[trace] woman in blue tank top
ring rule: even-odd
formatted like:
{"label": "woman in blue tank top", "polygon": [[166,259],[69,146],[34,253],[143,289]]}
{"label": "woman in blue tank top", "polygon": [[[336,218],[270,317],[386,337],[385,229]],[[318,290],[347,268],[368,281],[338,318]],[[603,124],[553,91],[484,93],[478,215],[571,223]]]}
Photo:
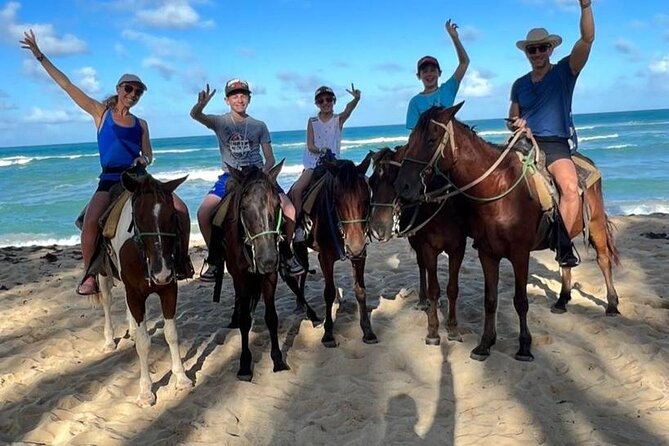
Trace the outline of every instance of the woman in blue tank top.
{"label": "woman in blue tank top", "polygon": [[[97,189],[88,203],[83,223],[81,238],[81,246],[84,265],[84,277],[77,289],[77,293],[83,295],[96,294],[98,290],[96,279],[88,270],[95,250],[100,230],[98,222],[101,216],[110,204],[110,188],[119,182],[122,172],[137,165],[148,166],[152,161],[152,151],[149,136],[148,126],[145,120],[136,117],[130,113],[130,108],[136,104],[147,89],[138,76],[131,74],[124,74],[116,84],[116,94],[101,102],[90,97],[70,81],[39,49],[34,32],[24,32],[24,39],[20,42],[23,48],[30,50],[49,75],[73,100],[82,109],[93,117],[96,126],[98,146],[102,171]],[[190,228],[190,220],[185,203],[175,195],[174,205],[179,213],[183,228]],[[177,264],[177,278],[192,277],[192,267],[187,257]],[[182,245],[188,247],[189,230],[183,234]]]}

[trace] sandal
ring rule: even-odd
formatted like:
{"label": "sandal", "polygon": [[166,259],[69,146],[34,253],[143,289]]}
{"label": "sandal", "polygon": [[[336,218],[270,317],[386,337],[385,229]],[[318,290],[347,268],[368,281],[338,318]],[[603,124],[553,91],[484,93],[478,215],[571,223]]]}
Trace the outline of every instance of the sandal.
{"label": "sandal", "polygon": [[77,294],[84,296],[89,295],[93,295],[99,293],[99,288],[95,276],[87,275],[82,281],[79,285],[76,290]]}

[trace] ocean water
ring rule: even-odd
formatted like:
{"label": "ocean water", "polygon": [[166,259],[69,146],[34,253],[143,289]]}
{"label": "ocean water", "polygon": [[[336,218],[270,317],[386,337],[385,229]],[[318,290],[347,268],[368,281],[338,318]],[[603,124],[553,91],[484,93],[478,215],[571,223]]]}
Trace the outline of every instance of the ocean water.
{"label": "ocean water", "polygon": [[[0,148],[0,246],[48,245],[53,244],[72,245],[79,242],[79,234],[73,222],[94,191],[100,170],[96,143],[72,144]],[[610,215],[669,213],[669,110],[655,110],[575,115],[574,119],[579,137],[579,151],[594,160],[603,173],[606,208]],[[177,191],[187,204],[191,213],[193,240],[201,239],[195,217],[199,204],[220,173],[220,157],[214,133],[205,136],[153,139],[154,162],[149,170],[157,179],[166,180],[188,175],[188,179]],[[405,144],[409,132],[400,125],[343,128],[342,157],[358,162],[371,150]],[[302,171],[301,159],[305,146],[305,131],[272,132],[272,142],[276,160],[286,159],[278,182],[287,190]],[[509,136],[502,119],[465,121],[475,127],[481,137],[500,144]]]}

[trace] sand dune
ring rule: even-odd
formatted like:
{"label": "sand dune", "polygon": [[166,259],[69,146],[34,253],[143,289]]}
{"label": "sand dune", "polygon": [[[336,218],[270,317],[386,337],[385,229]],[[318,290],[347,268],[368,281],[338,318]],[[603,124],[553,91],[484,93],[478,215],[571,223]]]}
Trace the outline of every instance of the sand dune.
{"label": "sand dune", "polygon": [[[190,391],[177,392],[171,382],[170,359],[157,297],[149,298],[148,325],[152,339],[150,363],[157,403],[143,410],[133,402],[138,390],[138,363],[132,340],[125,336],[126,327],[122,285],[115,288],[114,318],[117,351],[103,353],[103,313],[73,291],[80,272],[81,251],[73,247],[0,248],[0,442],[35,444],[213,444],[248,445],[375,444],[652,445],[669,444],[669,281],[666,273],[669,245],[669,215],[615,217],[616,237],[624,265],[614,270],[622,317],[604,317],[605,286],[593,256],[578,245],[585,260],[573,273],[575,288],[568,314],[556,315],[549,312],[561,283],[550,251],[535,253],[530,260],[529,319],[535,362],[523,363],[512,359],[518,345],[518,321],[512,304],[513,280],[509,262],[502,263],[496,344],[487,362],[477,362],[468,357],[482,333],[482,276],[475,251],[469,249],[462,269],[458,313],[463,342],[448,341],[441,311],[441,346],[425,346],[426,316],[413,308],[416,301],[417,273],[414,257],[405,240],[370,245],[366,278],[373,327],[380,341],[376,346],[363,344],[348,264],[338,262],[335,273],[344,298],[336,307],[335,333],[340,345],[328,350],[319,343],[323,331],[293,312],[295,304],[288,288],[281,282],[277,294],[281,344],[291,371],[273,373],[262,303],[258,306],[251,338],[255,374],[251,383],[236,380],[240,345],[238,331],[225,328],[231,314],[231,279],[226,275],[222,303],[211,302],[212,286],[195,281],[181,282],[177,318],[185,370],[196,386]],[[320,315],[324,314],[320,271],[309,278],[306,297]],[[446,286],[447,258],[443,256],[439,266],[442,289]],[[203,250],[199,246],[191,249],[197,265],[201,265]]]}

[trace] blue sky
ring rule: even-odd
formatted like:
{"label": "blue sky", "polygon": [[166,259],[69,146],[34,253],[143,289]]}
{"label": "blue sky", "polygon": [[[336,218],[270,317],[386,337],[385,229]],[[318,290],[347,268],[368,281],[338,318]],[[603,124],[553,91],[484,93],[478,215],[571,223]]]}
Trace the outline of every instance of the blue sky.
{"label": "blue sky", "polygon": [[[349,98],[344,89],[353,81],[363,97],[347,126],[402,124],[408,100],[422,88],[414,74],[416,60],[427,53],[439,58],[446,79],[456,67],[456,54],[444,29],[445,19],[452,18],[460,27],[460,35],[472,61],[457,98],[467,101],[459,116],[464,119],[498,118],[507,115],[510,83],[529,70],[529,63],[515,45],[532,27],[542,26],[563,37],[564,43],[554,53],[553,62],[568,54],[578,37],[578,0],[516,0],[330,1],[280,0],[268,1],[186,0],[31,0],[0,2],[0,146],[9,146],[94,141],[95,131],[91,121],[49,78],[18,42],[24,30],[32,27],[45,54],[78,85],[99,100],[112,93],[117,80],[124,71],[138,74],[150,88],[133,111],[148,121],[153,138],[209,134],[208,130],[188,117],[198,92],[207,81],[220,92],[227,78],[240,77],[249,81],[254,92],[249,113],[267,123],[271,131],[302,129],[315,110],[312,93],[322,83],[333,87],[339,96],[338,110]],[[577,84],[574,101],[574,113],[669,108],[669,0],[593,0],[597,36],[591,57]],[[227,110],[221,93],[216,95],[205,111],[219,114]]]}

